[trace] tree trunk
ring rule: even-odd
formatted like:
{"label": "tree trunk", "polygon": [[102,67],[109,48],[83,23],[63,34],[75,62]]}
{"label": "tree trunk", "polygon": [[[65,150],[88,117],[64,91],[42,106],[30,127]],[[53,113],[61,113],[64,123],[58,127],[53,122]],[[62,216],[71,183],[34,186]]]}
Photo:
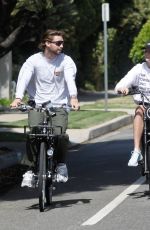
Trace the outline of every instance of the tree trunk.
{"label": "tree trunk", "polygon": [[10,97],[10,91],[11,91],[10,87],[12,79],[12,53],[11,51],[8,53],[0,59],[0,98],[5,98],[9,99]]}

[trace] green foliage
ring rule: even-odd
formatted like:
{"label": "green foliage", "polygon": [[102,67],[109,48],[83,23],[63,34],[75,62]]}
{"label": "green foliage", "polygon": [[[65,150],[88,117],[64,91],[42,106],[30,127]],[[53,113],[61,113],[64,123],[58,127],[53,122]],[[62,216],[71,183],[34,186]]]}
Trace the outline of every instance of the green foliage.
{"label": "green foliage", "polygon": [[95,91],[95,87],[91,82],[87,81],[85,81],[85,89],[91,91]]}
{"label": "green foliage", "polygon": [[95,32],[96,28],[98,28],[100,24],[101,18],[101,1],[99,0],[94,0],[96,1],[90,0],[85,0],[83,1],[79,0],[75,0],[75,3],[77,7],[78,11],[78,15],[79,19],[78,24],[76,30],[77,30],[77,34],[79,34],[78,39],[81,41],[85,40],[85,38],[88,38],[91,34]]}
{"label": "green foliage", "polygon": [[135,37],[134,41],[133,46],[130,52],[130,55],[129,55],[133,62],[136,63],[142,61],[144,54],[143,50],[146,43],[150,41],[150,20],[148,20],[143,26],[139,33],[137,37]]}
{"label": "green foliage", "polygon": [[[15,47],[14,45],[13,54],[13,61],[19,72],[20,65],[32,54],[38,51],[37,49],[41,36],[46,29],[53,29],[64,30],[66,34],[65,50],[68,54],[72,53],[73,58],[76,52],[75,45],[77,43],[75,39],[75,27],[78,19],[77,15],[77,11],[75,6],[72,0],[63,0],[59,1],[55,0],[49,1],[47,0],[41,1],[34,0],[30,2],[33,4],[29,4],[30,0],[19,0],[17,6],[16,4],[15,13],[13,19],[13,25],[16,26],[21,23],[25,25],[24,26],[22,32],[18,38],[19,41]],[[16,80],[17,74],[12,77]]]}
{"label": "green foliage", "polygon": [[[0,56],[2,56],[11,49],[13,50],[13,63],[15,64],[13,80],[16,80],[18,69],[28,56],[38,51],[37,47],[42,33],[48,28],[55,29],[60,29],[66,31],[66,40],[64,50],[67,54],[72,56],[76,63],[78,68],[77,83],[78,87],[83,88],[89,88],[99,90],[103,89],[104,67],[103,58],[104,60],[103,35],[103,25],[101,17],[101,5],[106,1],[102,0],[45,0],[14,0],[12,1],[6,1],[8,4],[0,3]],[[132,62],[136,62],[142,59],[142,46],[147,40],[149,33],[148,25],[144,25],[149,18],[150,12],[150,0],[128,0],[124,1],[120,0],[109,0],[110,10],[110,20],[108,23],[108,66],[109,84],[114,85],[114,83],[124,75],[132,65]],[[19,28],[20,28],[16,38],[12,37],[15,41],[5,51],[5,48],[1,48],[1,42],[5,41],[12,32]],[[142,27],[141,35],[139,34]],[[3,8],[1,8],[1,4],[3,4]]]}
{"label": "green foliage", "polygon": [[150,2],[146,0],[142,1],[138,0],[133,0],[127,3],[124,8],[121,8],[121,10],[120,15],[116,15],[119,19],[119,20],[115,27],[116,29],[116,34],[112,43],[111,48],[112,51],[110,55],[109,64],[110,67],[109,72],[109,79],[110,77],[112,82],[115,82],[123,76],[133,65],[130,58],[129,59],[129,54],[133,44],[135,38],[139,32],[141,30],[142,26],[148,18],[150,13],[149,3]]}
{"label": "green foliage", "polygon": [[52,8],[52,1],[50,0],[41,0],[43,1],[39,0],[18,0],[14,9],[11,14],[12,16],[16,16],[19,11],[24,10],[24,9],[29,11],[34,12],[36,13],[41,11],[42,10],[48,10]]}
{"label": "green foliage", "polygon": [[98,90],[103,89],[104,82],[103,81],[104,65],[103,60],[104,62],[104,54],[103,50],[104,52],[103,39],[103,34],[100,32],[98,35],[98,40],[97,38],[95,46],[92,51],[92,56],[91,71],[93,75],[93,77],[92,81],[95,86],[95,89]]}
{"label": "green foliage", "polygon": [[79,46],[76,46],[78,54],[79,61],[78,68],[78,79],[77,83],[80,87],[85,88],[87,87],[87,82],[94,86],[95,89],[100,89],[100,78],[98,77],[99,71],[97,68],[99,69],[97,64],[98,62],[98,58],[96,54],[94,54],[94,52],[98,52],[97,49],[98,43],[97,45],[98,40],[100,23],[101,23],[101,0],[86,0],[82,1],[78,0],[74,0],[77,8],[78,14],[78,21],[76,29],[76,37],[77,45]]}
{"label": "green foliage", "polygon": [[10,104],[10,100],[5,98],[0,98],[0,105],[3,106],[9,106]]}

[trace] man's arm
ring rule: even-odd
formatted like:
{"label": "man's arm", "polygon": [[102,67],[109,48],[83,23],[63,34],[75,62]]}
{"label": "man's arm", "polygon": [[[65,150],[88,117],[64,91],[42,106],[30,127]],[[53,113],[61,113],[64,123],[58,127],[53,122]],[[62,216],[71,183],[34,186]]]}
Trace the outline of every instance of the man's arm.
{"label": "man's arm", "polygon": [[78,110],[79,110],[80,106],[79,107],[79,102],[77,96],[77,89],[75,81],[76,75],[76,66],[72,59],[71,60],[70,56],[66,62],[64,69],[64,75],[65,79],[68,89],[70,97],[70,103],[73,109]]}
{"label": "man's arm", "polygon": [[115,88],[115,92],[117,93],[120,92],[126,95],[127,95],[129,91],[128,88],[133,87],[131,86],[137,85],[138,78],[140,71],[139,73],[140,69],[140,65],[138,64],[132,68],[117,84]]}
{"label": "man's arm", "polygon": [[33,76],[34,70],[34,68],[32,63],[29,58],[23,65],[20,70],[17,83],[16,90],[16,97],[12,103],[9,105],[12,107],[17,107],[22,101],[22,99],[24,95],[24,93],[30,81],[32,76]]}

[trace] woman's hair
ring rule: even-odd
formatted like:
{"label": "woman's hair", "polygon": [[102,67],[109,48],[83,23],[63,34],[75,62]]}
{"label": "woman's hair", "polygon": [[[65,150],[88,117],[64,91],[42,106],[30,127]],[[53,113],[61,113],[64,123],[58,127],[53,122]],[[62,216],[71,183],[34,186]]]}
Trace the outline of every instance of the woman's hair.
{"label": "woman's hair", "polygon": [[63,31],[55,30],[48,29],[43,35],[40,43],[38,47],[40,48],[38,49],[44,50],[45,48],[45,42],[48,41],[52,41],[54,36],[62,36],[64,38],[65,33]]}

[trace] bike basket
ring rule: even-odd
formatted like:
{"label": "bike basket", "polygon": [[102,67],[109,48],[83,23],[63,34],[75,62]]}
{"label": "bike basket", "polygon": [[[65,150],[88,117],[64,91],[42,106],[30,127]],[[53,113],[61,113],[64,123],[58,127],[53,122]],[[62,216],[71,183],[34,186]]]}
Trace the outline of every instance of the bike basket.
{"label": "bike basket", "polygon": [[32,111],[29,111],[28,116],[28,123],[29,127],[32,127],[35,126],[33,127],[37,126],[44,121],[44,113],[43,112],[39,112],[34,110],[30,110]]}

